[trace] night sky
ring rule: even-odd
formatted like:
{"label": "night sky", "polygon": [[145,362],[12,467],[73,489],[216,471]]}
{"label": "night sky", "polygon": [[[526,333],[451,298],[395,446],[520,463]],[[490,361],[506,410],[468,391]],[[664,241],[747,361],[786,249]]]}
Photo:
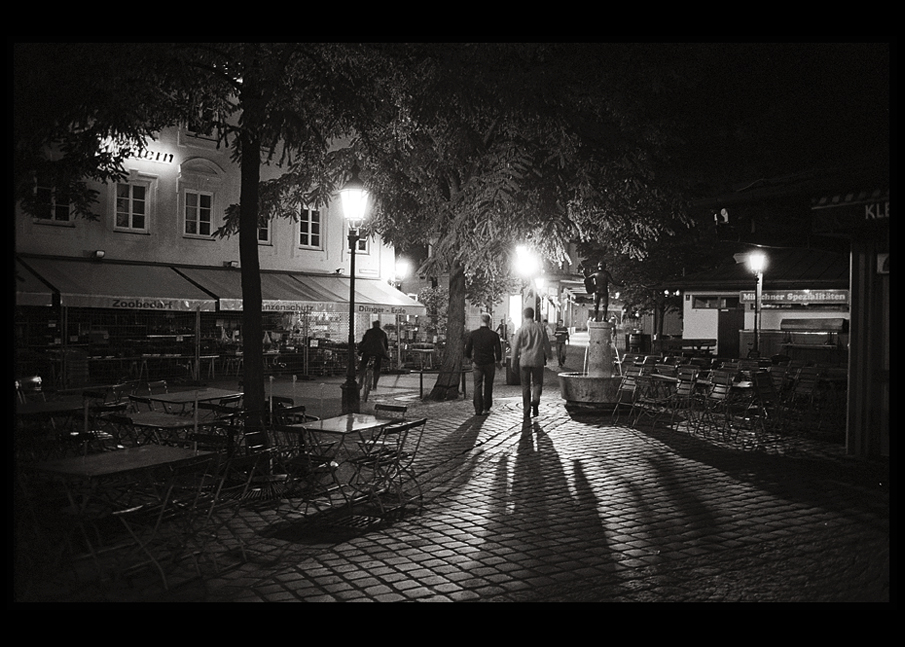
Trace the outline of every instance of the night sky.
{"label": "night sky", "polygon": [[842,164],[888,162],[890,106],[889,44],[768,43],[677,45],[677,51],[684,52],[682,63],[692,80],[685,95],[673,97],[672,107],[694,126],[690,143],[723,168],[732,169],[741,181],[747,176],[773,177]]}

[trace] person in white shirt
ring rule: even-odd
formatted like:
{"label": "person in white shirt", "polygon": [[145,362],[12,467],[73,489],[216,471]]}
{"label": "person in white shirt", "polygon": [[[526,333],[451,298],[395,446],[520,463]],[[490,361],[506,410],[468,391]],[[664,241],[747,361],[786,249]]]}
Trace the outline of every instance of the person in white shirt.
{"label": "person in white shirt", "polygon": [[512,354],[513,361],[518,362],[525,419],[539,415],[538,407],[543,388],[544,368],[548,359],[552,359],[552,350],[550,340],[544,327],[534,320],[534,308],[528,307],[523,310],[523,323],[515,335]]}

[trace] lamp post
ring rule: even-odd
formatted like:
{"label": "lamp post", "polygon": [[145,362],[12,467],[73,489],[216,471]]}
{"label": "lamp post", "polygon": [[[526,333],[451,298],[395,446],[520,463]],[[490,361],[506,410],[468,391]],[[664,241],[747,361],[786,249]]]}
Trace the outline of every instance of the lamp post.
{"label": "lamp post", "polygon": [[766,263],[766,255],[762,252],[751,252],[748,257],[748,263],[749,269],[756,275],[756,285],[754,307],[754,339],[752,353],[754,356],[759,357],[759,337],[760,319],[763,279],[763,273]]}
{"label": "lamp post", "polygon": [[359,230],[364,218],[364,213],[367,201],[367,192],[362,181],[358,177],[359,168],[356,164],[352,169],[352,176],[340,191],[343,208],[343,215],[349,226],[348,238],[350,258],[349,332],[348,343],[347,378],[342,387],[342,413],[358,413],[360,406],[360,397],[356,377],[355,344],[355,265],[357,246],[360,238]]}

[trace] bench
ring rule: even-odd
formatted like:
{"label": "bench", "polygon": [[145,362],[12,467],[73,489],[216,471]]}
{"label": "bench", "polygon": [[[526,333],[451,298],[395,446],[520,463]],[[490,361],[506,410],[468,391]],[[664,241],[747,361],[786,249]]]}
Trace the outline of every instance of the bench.
{"label": "bench", "polygon": [[668,338],[655,341],[655,351],[665,354],[681,352],[688,352],[692,351],[698,353],[705,352],[710,353],[717,344],[717,340],[710,338]]}

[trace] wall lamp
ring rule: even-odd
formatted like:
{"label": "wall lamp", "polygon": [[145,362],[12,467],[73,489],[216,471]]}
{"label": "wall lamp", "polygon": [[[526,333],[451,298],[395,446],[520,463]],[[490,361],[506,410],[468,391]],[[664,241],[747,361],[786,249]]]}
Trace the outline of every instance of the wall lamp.
{"label": "wall lamp", "polygon": [[234,268],[238,268],[239,266],[239,262],[235,260],[231,260],[229,261],[224,261],[224,266],[227,267]]}
{"label": "wall lamp", "polygon": [[91,253],[91,258],[98,260],[103,259],[105,256],[105,251],[103,250],[96,250]]}

